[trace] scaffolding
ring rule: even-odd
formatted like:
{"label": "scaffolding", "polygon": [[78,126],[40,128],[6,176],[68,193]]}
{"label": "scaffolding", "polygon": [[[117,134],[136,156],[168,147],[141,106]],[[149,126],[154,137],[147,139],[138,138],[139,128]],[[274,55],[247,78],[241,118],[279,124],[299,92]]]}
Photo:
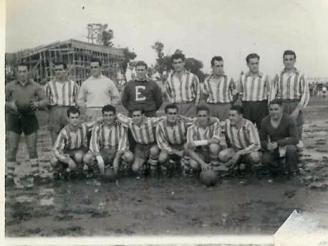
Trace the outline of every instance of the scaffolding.
{"label": "scaffolding", "polygon": [[19,51],[15,54],[17,58],[17,62],[23,62],[27,64],[32,72],[33,78],[39,83],[44,84],[48,81],[53,78],[54,74],[54,68],[53,70],[54,63],[58,61],[65,62],[67,65],[68,78],[79,83],[79,84],[90,76],[90,71],[89,66],[91,58],[98,58],[102,63],[102,73],[114,80],[116,80],[118,71],[122,70],[124,58],[123,49],[114,48],[101,45],[98,45],[72,39],[60,42],[55,42],[47,45],[35,47],[36,48]]}

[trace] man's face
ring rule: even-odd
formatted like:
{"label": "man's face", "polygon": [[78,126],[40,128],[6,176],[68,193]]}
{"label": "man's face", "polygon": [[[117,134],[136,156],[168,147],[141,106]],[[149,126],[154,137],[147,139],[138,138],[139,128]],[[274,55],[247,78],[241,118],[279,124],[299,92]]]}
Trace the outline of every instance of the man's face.
{"label": "man's face", "polygon": [[20,81],[26,82],[28,79],[28,70],[27,66],[18,66],[17,71],[17,79]]}
{"label": "man's face", "polygon": [[80,114],[78,113],[70,113],[68,118],[69,124],[71,124],[73,126],[78,126],[80,122]]}
{"label": "man's face", "polygon": [[293,69],[295,65],[296,60],[294,56],[295,55],[285,55],[283,58],[283,62],[286,69]]}
{"label": "man's face", "polygon": [[271,118],[275,119],[279,119],[283,112],[282,107],[278,104],[271,104],[269,107],[269,113]]}
{"label": "man's face", "polygon": [[206,126],[206,125],[208,122],[209,116],[209,112],[206,110],[201,110],[197,112],[197,117],[198,121],[201,126]]}
{"label": "man's face", "polygon": [[145,66],[141,65],[142,66],[136,66],[136,76],[138,80],[145,80],[146,78],[147,70]]}
{"label": "man's face", "polygon": [[114,123],[116,116],[116,114],[112,111],[104,111],[103,113],[103,117],[104,123],[110,125]]}
{"label": "man's face", "polygon": [[143,119],[143,115],[141,111],[139,110],[135,110],[137,111],[133,111],[132,114],[132,119],[135,124],[139,124],[141,123]]}
{"label": "man's face", "polygon": [[91,75],[95,77],[99,77],[101,73],[101,68],[99,62],[92,62],[91,61],[90,66]]}
{"label": "man's face", "polygon": [[64,79],[66,74],[65,73],[64,65],[62,64],[58,65],[55,65],[55,69],[54,67],[55,72],[55,76],[57,80],[62,80]]}
{"label": "man's face", "polygon": [[177,113],[177,109],[175,108],[169,108],[167,111],[166,115],[167,117],[168,122],[173,123],[175,123],[177,120],[178,115]]}
{"label": "man's face", "polygon": [[241,120],[242,116],[242,115],[237,112],[239,111],[234,110],[230,110],[229,113],[229,119],[231,123],[231,125],[235,125]]}
{"label": "man's face", "polygon": [[224,63],[225,62],[221,61],[214,60],[214,64],[212,66],[213,73],[217,75],[221,75],[224,74]]}
{"label": "man's face", "polygon": [[257,58],[251,58],[247,64],[247,66],[248,66],[251,73],[258,73],[259,71],[259,59]]}
{"label": "man's face", "polygon": [[180,58],[176,59],[175,58],[172,62],[173,68],[175,72],[180,72],[184,70],[185,62]]}

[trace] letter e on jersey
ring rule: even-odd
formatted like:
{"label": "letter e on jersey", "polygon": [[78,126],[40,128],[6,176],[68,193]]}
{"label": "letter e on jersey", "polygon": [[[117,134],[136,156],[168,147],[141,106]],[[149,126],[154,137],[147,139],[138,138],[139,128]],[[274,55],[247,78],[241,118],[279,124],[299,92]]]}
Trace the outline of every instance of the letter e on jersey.
{"label": "letter e on jersey", "polygon": [[146,99],[147,98],[143,95],[142,91],[145,91],[146,87],[144,86],[135,86],[135,91],[136,89],[135,93],[136,97],[135,100],[138,101],[145,101]]}

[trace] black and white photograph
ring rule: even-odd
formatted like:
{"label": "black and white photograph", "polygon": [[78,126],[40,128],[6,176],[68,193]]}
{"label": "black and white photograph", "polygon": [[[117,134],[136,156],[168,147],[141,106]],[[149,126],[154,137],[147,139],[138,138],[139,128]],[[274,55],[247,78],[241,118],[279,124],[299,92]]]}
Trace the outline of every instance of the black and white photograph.
{"label": "black and white photograph", "polygon": [[4,10],[2,71],[3,171],[4,245],[282,245],[328,245],[328,0],[70,0],[3,0],[0,7]]}

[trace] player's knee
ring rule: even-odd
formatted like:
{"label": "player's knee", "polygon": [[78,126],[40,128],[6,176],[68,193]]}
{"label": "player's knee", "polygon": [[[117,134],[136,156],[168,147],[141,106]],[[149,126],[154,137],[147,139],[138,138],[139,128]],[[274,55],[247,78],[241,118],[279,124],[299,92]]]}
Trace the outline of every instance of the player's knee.
{"label": "player's knee", "polygon": [[128,163],[132,163],[134,159],[134,157],[133,153],[129,151],[125,151],[122,157],[123,160]]}
{"label": "player's knee", "polygon": [[93,154],[89,152],[90,153],[86,153],[83,157],[83,160],[84,164],[88,165],[89,166],[93,166],[95,162],[95,158]]}
{"label": "player's knee", "polygon": [[218,154],[220,150],[220,146],[217,144],[210,144],[209,147],[210,154],[211,154],[214,155],[212,154],[217,155]]}
{"label": "player's knee", "polygon": [[268,166],[270,165],[272,161],[271,154],[269,153],[263,153],[261,160],[261,161],[263,165]]}
{"label": "player's knee", "polygon": [[81,164],[83,161],[84,154],[83,151],[77,151],[74,153],[74,157],[73,157],[76,163]]}
{"label": "player's knee", "polygon": [[191,159],[189,162],[190,167],[193,169],[198,170],[199,168],[199,163],[198,165],[197,161]]}
{"label": "player's knee", "polygon": [[134,173],[137,173],[141,171],[141,164],[140,166],[139,161],[135,161],[132,165],[132,168],[131,168]]}
{"label": "player's knee", "polygon": [[154,159],[157,159],[159,154],[159,150],[158,146],[152,146],[150,149],[150,157]]}
{"label": "player's knee", "polygon": [[169,156],[167,152],[163,151],[162,150],[159,156],[159,160],[158,158],[159,163],[162,163],[160,164],[167,162],[167,161],[169,158]]}
{"label": "player's knee", "polygon": [[223,162],[226,162],[230,160],[231,158],[231,156],[228,150],[226,149],[224,150],[223,150],[219,153],[218,157],[219,155],[219,160]]}
{"label": "player's knee", "polygon": [[256,151],[258,152],[253,152],[249,154],[248,154],[247,158],[251,165],[252,164],[257,164],[261,161],[261,157],[260,152]]}

